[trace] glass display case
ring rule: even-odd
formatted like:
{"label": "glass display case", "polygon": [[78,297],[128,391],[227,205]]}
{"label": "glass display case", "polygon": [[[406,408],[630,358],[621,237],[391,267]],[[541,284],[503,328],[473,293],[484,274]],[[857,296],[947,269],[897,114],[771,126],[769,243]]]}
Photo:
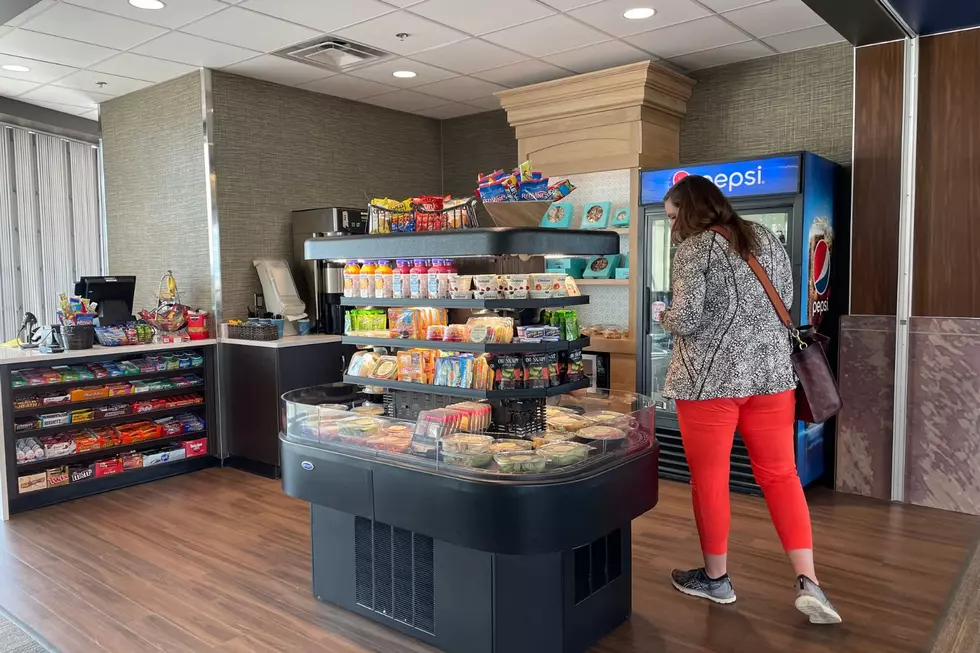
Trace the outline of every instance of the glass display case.
{"label": "glass display case", "polygon": [[286,440],[318,447],[326,450],[420,470],[436,470],[444,474],[477,480],[546,483],[596,473],[629,457],[650,450],[653,440],[653,403],[650,398],[628,392],[580,390],[551,398],[545,408],[547,429],[518,438],[488,433],[491,406],[484,402],[462,402],[422,413],[417,423],[385,417],[381,406],[365,408],[336,403],[333,387],[312,387],[289,392],[282,396],[283,432]]}

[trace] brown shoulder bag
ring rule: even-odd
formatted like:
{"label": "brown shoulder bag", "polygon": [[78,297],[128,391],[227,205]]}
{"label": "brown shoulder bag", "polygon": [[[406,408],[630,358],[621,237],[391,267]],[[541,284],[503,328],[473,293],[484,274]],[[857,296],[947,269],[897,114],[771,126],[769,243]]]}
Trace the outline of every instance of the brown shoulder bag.
{"label": "brown shoulder bag", "polygon": [[[831,369],[824,348],[829,339],[810,326],[796,327],[789,312],[765,270],[754,255],[750,254],[746,261],[761,283],[780,320],[789,332],[794,350],[790,358],[799,381],[796,391],[796,418],[809,423],[822,423],[834,416],[843,406],[838,386]],[[716,225],[711,230],[730,241],[728,230]]]}

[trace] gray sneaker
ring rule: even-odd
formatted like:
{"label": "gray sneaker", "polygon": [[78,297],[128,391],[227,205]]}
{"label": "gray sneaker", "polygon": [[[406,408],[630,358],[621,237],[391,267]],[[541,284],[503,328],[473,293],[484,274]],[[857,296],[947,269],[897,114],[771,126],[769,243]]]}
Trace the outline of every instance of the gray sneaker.
{"label": "gray sneaker", "polygon": [[685,571],[675,569],[670,573],[673,586],[682,593],[691,596],[706,599],[721,604],[730,604],[736,602],[736,596],[730,579],[727,574],[721,578],[714,580],[710,579],[703,568]]}
{"label": "gray sneaker", "polygon": [[806,576],[801,575],[797,579],[797,597],[794,605],[799,611],[808,616],[810,623],[823,625],[840,624],[842,619],[820,587]]}

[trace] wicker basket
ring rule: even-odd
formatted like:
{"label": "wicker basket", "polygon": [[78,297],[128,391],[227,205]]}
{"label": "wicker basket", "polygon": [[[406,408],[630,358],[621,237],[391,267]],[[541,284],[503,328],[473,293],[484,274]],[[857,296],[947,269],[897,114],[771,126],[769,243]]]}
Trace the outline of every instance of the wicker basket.
{"label": "wicker basket", "polygon": [[236,339],[263,341],[273,341],[279,339],[279,332],[278,327],[274,324],[256,324],[249,323],[242,325],[228,325],[227,329],[229,338]]}

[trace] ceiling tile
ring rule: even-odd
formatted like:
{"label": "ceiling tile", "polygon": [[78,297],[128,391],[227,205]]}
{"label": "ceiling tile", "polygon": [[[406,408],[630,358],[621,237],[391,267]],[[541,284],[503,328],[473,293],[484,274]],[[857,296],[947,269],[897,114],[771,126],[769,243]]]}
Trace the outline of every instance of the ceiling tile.
{"label": "ceiling tile", "polygon": [[750,41],[742,43],[706,50],[673,58],[668,61],[686,70],[696,70],[738,62],[775,54],[763,45],[756,41]]}
{"label": "ceiling tile", "polygon": [[417,61],[421,61],[463,74],[467,74],[490,68],[526,60],[526,56],[478,39],[469,39],[414,54],[411,58]]}
{"label": "ceiling tile", "polygon": [[[151,85],[151,82],[123,77],[87,70],[77,72],[57,81],[54,85],[109,95],[115,97],[133,92]],[[105,86],[100,87],[98,82],[106,82]]]}
{"label": "ceiling tile", "polygon": [[18,79],[0,78],[0,95],[10,97],[15,97],[30,90],[38,88],[40,84],[36,82],[31,82]]}
{"label": "ceiling tile", "polygon": [[284,21],[268,16],[236,7],[232,7],[211,15],[184,27],[181,31],[217,41],[264,52],[271,52],[319,36],[319,31]]}
{"label": "ceiling tile", "polygon": [[566,16],[559,14],[483,36],[489,41],[535,57],[542,57],[561,51],[592,44],[608,40],[608,36]]}
{"label": "ceiling tile", "polygon": [[496,0],[492,2],[462,2],[458,0],[427,0],[411,7],[410,11],[473,35],[478,35],[517,25],[554,14],[553,10],[533,0]]}
{"label": "ceiling tile", "polygon": [[394,11],[392,6],[373,0],[292,0],[248,0],[239,6],[310,27],[326,33]]}
{"label": "ceiling tile", "polygon": [[222,68],[242,60],[256,56],[261,53],[230,45],[219,43],[196,36],[177,32],[171,32],[161,37],[135,48],[133,52],[190,65],[213,68]]}
{"label": "ceiling tile", "polygon": [[378,95],[398,90],[392,86],[346,75],[340,74],[299,85],[301,88],[348,99],[359,100],[374,95]]}
{"label": "ceiling tile", "polygon": [[85,114],[90,113],[93,109],[82,107],[51,102],[33,100],[22,97],[19,100],[38,106],[72,115],[81,116]]}
{"label": "ceiling tile", "polygon": [[25,100],[36,100],[42,102],[49,102],[85,108],[86,111],[96,107],[101,102],[109,100],[112,96],[105,94],[94,92],[48,85],[35,89],[24,94]]}
{"label": "ceiling tile", "polygon": [[43,83],[47,83],[68,75],[78,69],[68,66],[64,66],[26,58],[0,54],[0,65],[21,65],[31,69],[27,72],[19,73],[0,69],[0,77]]}
{"label": "ceiling tile", "polygon": [[16,29],[0,39],[0,53],[41,60],[76,67],[86,67],[116,53],[118,51],[89,44],[21,29]]}
{"label": "ceiling tile", "polygon": [[223,69],[224,71],[249,77],[286,85],[297,85],[335,74],[330,71],[272,55],[265,54],[258,57],[237,63]]}
{"label": "ceiling tile", "polygon": [[531,60],[521,63],[504,66],[474,74],[478,78],[508,87],[517,87],[552,80],[571,75],[571,72],[539,60]]}
{"label": "ceiling tile", "polygon": [[544,57],[545,61],[579,73],[586,73],[645,60],[652,59],[650,54],[620,41],[612,40],[606,42],[575,49]]}
{"label": "ceiling tile", "polygon": [[827,24],[808,28],[766,38],[764,41],[781,52],[788,52],[844,41],[843,37]]}
{"label": "ceiling tile", "polygon": [[750,40],[746,35],[717,17],[708,17],[628,37],[627,41],[653,54],[667,58]]}
{"label": "ceiling tile", "polygon": [[21,28],[29,30],[121,50],[127,49],[163,34],[165,30],[161,28],[68,4],[59,4],[25,23]]}
{"label": "ceiling tile", "polygon": [[[340,30],[337,35],[393,53],[407,55],[467,38],[465,34],[404,11],[398,11]],[[410,35],[403,40],[396,37],[400,33],[406,33]]]}
{"label": "ceiling tile", "polygon": [[406,112],[414,112],[423,109],[432,108],[444,104],[444,100],[410,90],[400,90],[395,92],[371,97],[362,100],[366,103]]}
{"label": "ceiling tile", "polygon": [[[349,75],[401,88],[413,88],[421,85],[448,79],[453,77],[457,74],[422,63],[403,58],[399,58],[351,71]],[[416,77],[410,78],[397,78],[392,75],[396,71],[412,71],[416,73]]]}
{"label": "ceiling tile", "polygon": [[29,20],[55,6],[59,0],[42,0],[5,23],[8,26],[17,27],[23,24]]}
{"label": "ceiling tile", "polygon": [[166,0],[166,6],[161,10],[147,10],[139,9],[122,0],[64,0],[68,3],[142,22],[169,28],[176,28],[215,12],[228,6],[217,0]]}
{"label": "ceiling tile", "polygon": [[546,4],[554,8],[562,11],[566,11],[589,4],[593,4],[602,0],[541,0]]}
{"label": "ceiling tile", "polygon": [[472,114],[480,113],[482,110],[469,105],[457,103],[453,103],[432,108],[419,110],[415,113],[425,116],[442,120],[449,119]]}
{"label": "ceiling tile", "polygon": [[420,92],[448,100],[463,101],[487,96],[499,91],[506,90],[506,87],[470,77],[463,76],[422,86],[415,89]]}
{"label": "ceiling tile", "polygon": [[90,67],[91,70],[154,82],[161,82],[194,71],[195,67],[193,66],[127,52],[119,54]]}
{"label": "ceiling tile", "polygon": [[476,107],[484,111],[496,110],[501,109],[501,105],[499,99],[494,96],[489,96],[489,97],[467,100],[466,104]]}
{"label": "ceiling tile", "polygon": [[719,13],[766,2],[770,0],[698,0],[704,5],[711,10]]}
{"label": "ceiling tile", "polygon": [[710,15],[709,11],[689,0],[674,0],[658,3],[656,14],[648,19],[636,20],[626,19],[622,13],[643,3],[636,0],[602,0],[604,1],[569,12],[571,16],[610,34],[621,37],[652,30]]}
{"label": "ceiling tile", "polygon": [[724,14],[725,18],[758,38],[764,37],[823,24],[823,20],[800,0],[775,0],[767,3],[736,10]]}

